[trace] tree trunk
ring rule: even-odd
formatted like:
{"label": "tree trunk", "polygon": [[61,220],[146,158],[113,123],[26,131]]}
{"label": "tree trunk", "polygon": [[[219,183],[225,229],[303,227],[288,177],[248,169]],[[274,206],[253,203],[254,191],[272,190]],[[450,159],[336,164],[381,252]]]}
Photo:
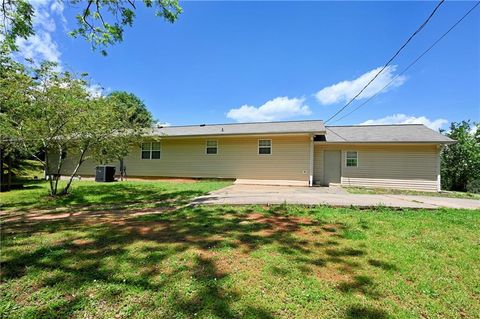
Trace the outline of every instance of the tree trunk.
{"label": "tree trunk", "polygon": [[2,147],[0,147],[0,191],[7,191],[4,178],[4,148]]}
{"label": "tree trunk", "polygon": [[47,179],[49,182],[50,190],[50,194],[53,195],[55,195],[51,193],[53,192],[53,177],[51,173],[50,167],[50,163],[49,159],[48,150],[46,149],[45,151],[46,153],[44,165],[45,179]]}
{"label": "tree trunk", "polygon": [[12,166],[13,164],[12,155],[11,153],[8,157],[8,174],[7,185],[7,189],[10,190],[12,186]]}
{"label": "tree trunk", "polygon": [[85,150],[82,150],[79,160],[67,183],[67,184],[64,188],[60,194],[61,195],[66,195],[68,192],[69,187],[70,187],[74,177],[82,164],[84,160],[83,159],[86,152],[86,148]]}
{"label": "tree trunk", "polygon": [[54,177],[54,182],[53,184],[54,188],[50,191],[52,191],[52,195],[57,195],[58,191],[58,183],[60,179],[61,167],[62,169],[63,161],[63,149],[61,145],[59,145],[58,148],[58,152],[59,152],[58,156],[58,160],[56,173]]}
{"label": "tree trunk", "polygon": [[124,173],[124,165],[123,158],[120,158],[119,161],[120,161],[119,165],[120,169],[120,180],[123,181]]}

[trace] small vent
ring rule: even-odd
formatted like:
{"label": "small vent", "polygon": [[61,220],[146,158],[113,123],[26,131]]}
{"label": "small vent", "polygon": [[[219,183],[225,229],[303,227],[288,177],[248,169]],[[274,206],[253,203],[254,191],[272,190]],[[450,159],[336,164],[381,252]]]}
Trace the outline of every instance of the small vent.
{"label": "small vent", "polygon": [[314,141],[325,142],[326,140],[326,136],[324,135],[315,135],[314,137]]}

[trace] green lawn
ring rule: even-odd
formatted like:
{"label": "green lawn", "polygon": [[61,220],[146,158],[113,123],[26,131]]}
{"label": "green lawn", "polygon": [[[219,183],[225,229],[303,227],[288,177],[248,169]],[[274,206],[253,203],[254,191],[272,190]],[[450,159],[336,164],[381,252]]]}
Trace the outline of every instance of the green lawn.
{"label": "green lawn", "polygon": [[19,163],[18,167],[12,170],[14,175],[17,179],[24,180],[33,180],[35,177],[39,179],[43,178],[44,174],[43,171],[43,167],[40,162],[33,160],[20,160]]}
{"label": "green lawn", "polygon": [[[413,210],[392,211],[387,209],[365,210],[291,206],[191,207],[172,208],[177,203],[184,203],[190,196],[221,186],[218,181],[187,184],[156,183],[97,184],[77,183],[72,198],[54,202],[43,199],[44,188],[33,188],[0,195],[8,210],[2,214],[0,318],[384,318],[477,318],[480,311],[480,211],[444,210],[431,211]],[[118,204],[117,195],[132,203],[138,198],[140,204],[110,211],[97,211],[97,203]],[[82,211],[82,215],[40,212],[25,207],[52,207],[56,205],[69,205],[68,212]],[[145,206],[158,208],[158,212],[143,210]]]}
{"label": "green lawn", "polygon": [[442,197],[459,198],[472,199],[476,199],[480,200],[480,194],[471,193],[465,192],[445,191],[437,192],[427,192],[395,189],[377,188],[353,187],[344,187],[349,193],[358,194],[390,194],[409,195],[432,196]]}
{"label": "green lawn", "polygon": [[[27,182],[22,190],[15,190],[0,194],[0,210],[20,210],[35,209],[44,210],[55,209],[60,211],[75,208],[98,210],[103,209],[114,209],[118,207],[130,209],[151,208],[167,206],[176,206],[188,203],[190,199],[207,193],[213,190],[228,186],[232,182],[212,180],[201,181],[180,183],[155,181],[151,182],[143,181],[135,182],[131,181],[125,182],[99,183],[92,181],[74,181],[71,188],[71,194],[65,197],[58,197],[54,198],[47,196],[49,184],[45,181],[37,182]],[[62,180],[60,186],[66,183]]]}

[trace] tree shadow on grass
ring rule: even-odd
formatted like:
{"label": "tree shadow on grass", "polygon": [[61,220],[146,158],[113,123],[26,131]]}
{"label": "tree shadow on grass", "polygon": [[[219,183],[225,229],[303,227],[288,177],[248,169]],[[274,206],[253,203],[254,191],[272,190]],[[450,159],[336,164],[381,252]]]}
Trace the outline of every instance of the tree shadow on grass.
{"label": "tree shadow on grass", "polygon": [[[232,275],[232,270],[226,266],[220,269],[214,256],[219,249],[233,249],[236,253],[248,255],[269,245],[305,273],[310,273],[312,268],[324,268],[334,264],[354,269],[359,267],[359,259],[365,258],[366,254],[362,249],[340,246],[331,231],[325,230],[326,224],[320,220],[311,220],[277,214],[264,215],[222,208],[188,207],[165,213],[115,219],[104,222],[94,222],[79,219],[57,220],[28,220],[6,223],[4,227],[6,256],[2,261],[1,276],[4,281],[19,280],[35,271],[45,274],[35,287],[54,287],[67,296],[61,306],[62,312],[68,316],[81,307],[74,301],[80,298],[87,298],[85,294],[78,296],[79,291],[88,291],[94,283],[119,287],[118,296],[112,297],[107,294],[101,298],[120,298],[130,290],[164,299],[167,316],[238,318],[246,316],[262,318],[273,318],[275,314],[255,305],[246,304],[240,307],[236,304],[243,298],[235,288],[225,284]],[[36,246],[29,250],[16,250],[16,241],[13,237],[26,239],[30,236],[46,236],[60,233],[77,235]],[[339,291],[346,293],[360,292],[368,296],[379,298],[370,287],[375,286],[371,278],[356,276],[355,281],[339,284]],[[314,238],[302,237],[300,231],[310,230],[324,240],[320,242]],[[154,301],[149,301],[141,306],[154,312],[159,307]],[[50,308],[39,306],[35,317],[45,317]],[[289,274],[283,269],[279,267],[272,270],[280,277]]]}
{"label": "tree shadow on grass", "polygon": [[[116,183],[84,184],[74,185],[69,194],[64,196],[56,197],[48,197],[46,189],[44,196],[39,199],[38,196],[32,196],[30,200],[24,200],[20,206],[14,202],[2,203],[1,208],[15,211],[34,210],[39,210],[79,208],[93,211],[97,210],[118,208],[127,209],[136,209],[146,205],[150,207],[173,207],[187,204],[192,199],[199,196],[204,195],[208,192],[208,187],[202,190],[203,183],[189,185],[187,189],[181,187],[175,188],[170,185],[163,187],[158,183],[154,188],[148,183],[126,183],[114,182]],[[44,188],[38,183],[30,183],[24,187],[31,189],[36,188]]]}
{"label": "tree shadow on grass", "polygon": [[339,290],[346,293],[360,293],[366,296],[371,297],[377,300],[380,296],[375,289],[375,285],[372,279],[369,276],[357,275],[351,281],[345,282],[340,283],[338,287]]}
{"label": "tree shadow on grass", "polygon": [[[148,207],[152,209],[164,207],[170,207],[172,208],[183,205],[188,204],[191,199],[205,194],[204,191],[187,190],[183,191],[174,191],[148,190],[145,189],[133,191],[126,187],[123,191],[114,190],[116,191],[107,194],[99,192],[95,200],[88,199],[87,195],[91,196],[92,192],[75,192],[74,194],[61,198],[56,201],[56,206],[73,208],[81,206],[83,210],[92,211],[119,209],[123,211],[133,210],[137,210],[141,207]],[[50,205],[46,205],[39,208],[48,208]]]}
{"label": "tree shadow on grass", "polygon": [[399,268],[395,265],[391,263],[375,259],[370,259],[369,258],[368,263],[373,266],[381,269],[387,271],[397,271],[398,269]]}
{"label": "tree shadow on grass", "polygon": [[346,315],[347,318],[356,319],[384,319],[389,318],[389,317],[388,313],[383,310],[370,307],[360,306],[352,306],[347,310]]}

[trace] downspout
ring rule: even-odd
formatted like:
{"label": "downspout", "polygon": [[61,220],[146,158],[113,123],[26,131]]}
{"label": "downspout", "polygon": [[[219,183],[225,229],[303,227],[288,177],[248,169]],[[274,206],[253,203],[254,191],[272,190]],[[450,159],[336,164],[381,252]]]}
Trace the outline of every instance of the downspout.
{"label": "downspout", "polygon": [[314,160],[314,135],[310,135],[310,165],[309,186],[312,187],[313,185],[313,178]]}
{"label": "downspout", "polygon": [[440,192],[441,190],[441,154],[443,147],[442,145],[437,145],[438,152],[437,155],[437,165],[436,169],[437,175],[437,192]]}

